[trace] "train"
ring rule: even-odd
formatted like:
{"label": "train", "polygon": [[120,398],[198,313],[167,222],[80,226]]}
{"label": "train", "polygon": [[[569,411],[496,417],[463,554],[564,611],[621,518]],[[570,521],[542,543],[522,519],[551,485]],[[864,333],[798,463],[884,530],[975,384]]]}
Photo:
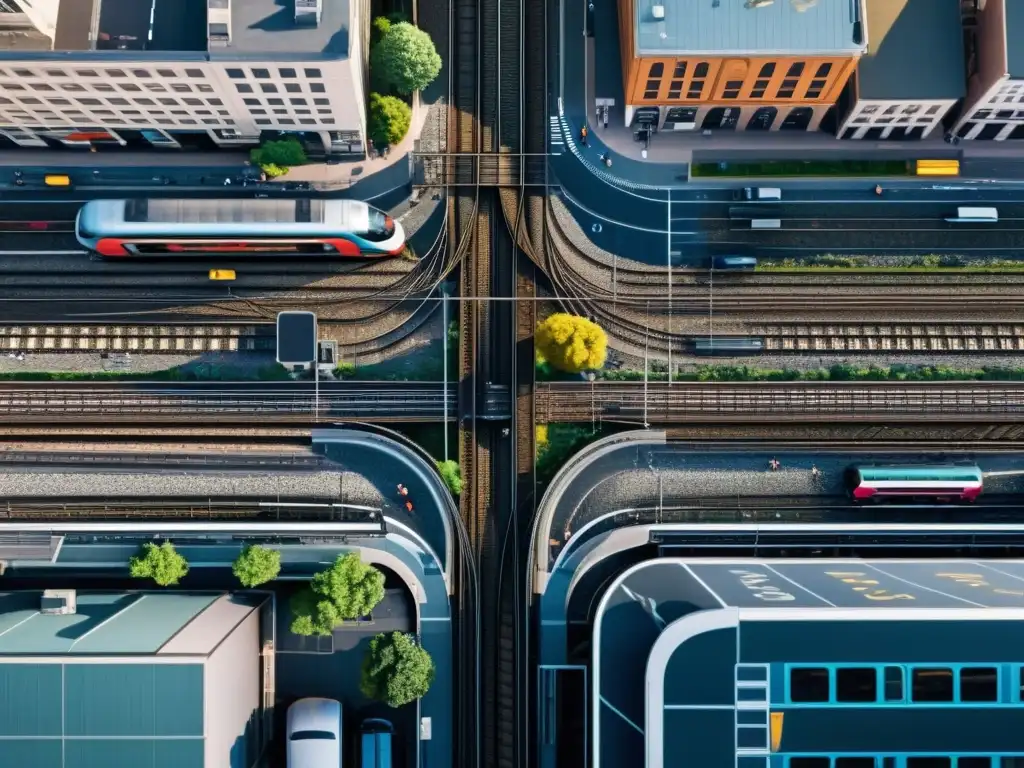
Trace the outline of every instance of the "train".
{"label": "train", "polygon": [[976,465],[945,464],[941,465],[863,465],[850,467],[847,471],[846,484],[854,501],[884,501],[893,499],[974,502],[983,491],[983,472]]}
{"label": "train", "polygon": [[716,336],[712,337],[697,337],[693,339],[693,354],[701,356],[730,356],[753,355],[762,354],[764,347],[764,340],[760,337],[743,337]]}
{"label": "train", "polygon": [[335,257],[359,258],[396,256],[406,248],[405,234],[401,224],[383,212],[362,201],[309,199],[134,199],[130,200],[95,200],[85,203],[76,217],[76,238],[87,250],[107,258],[142,257],[254,256]]}

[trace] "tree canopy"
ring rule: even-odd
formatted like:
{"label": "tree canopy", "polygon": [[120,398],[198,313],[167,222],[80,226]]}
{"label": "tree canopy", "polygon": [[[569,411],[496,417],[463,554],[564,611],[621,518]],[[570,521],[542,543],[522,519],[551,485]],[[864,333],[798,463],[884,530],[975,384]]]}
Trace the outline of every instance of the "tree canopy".
{"label": "tree canopy", "polygon": [[586,370],[600,369],[604,364],[607,354],[607,336],[602,328],[586,318],[565,313],[552,314],[538,325],[535,340],[537,350],[552,367],[562,371],[576,373]]}
{"label": "tree canopy", "polygon": [[428,34],[407,22],[403,22],[390,25],[379,41],[371,50],[370,66],[375,81],[402,94],[410,94],[429,85],[440,73],[442,62]]}
{"label": "tree canopy", "polygon": [[259,148],[251,149],[250,158],[253,163],[262,166],[277,166],[284,169],[307,163],[307,157],[305,151],[297,139],[288,137],[284,139],[264,142]]}
{"label": "tree canopy", "polygon": [[243,586],[251,588],[273,580],[278,576],[281,566],[281,556],[279,551],[256,545],[246,545],[233,564],[233,572]]}
{"label": "tree canopy", "polygon": [[131,557],[129,561],[129,573],[134,578],[149,578],[162,586],[169,586],[177,584],[188,573],[189,567],[184,557],[177,552],[172,543],[166,542],[159,544],[148,542],[142,546],[140,553]]}
{"label": "tree canopy", "polygon": [[362,663],[360,687],[365,696],[397,708],[422,697],[429,689],[435,677],[435,668],[431,657],[409,634],[398,632],[378,634],[372,639]]}
{"label": "tree canopy", "polygon": [[302,635],[329,635],[341,621],[366,616],[384,597],[384,575],[371,565],[362,562],[359,553],[354,552],[339,556],[331,567],[313,576],[309,586],[292,597],[290,603],[293,616],[292,631]]}
{"label": "tree canopy", "polygon": [[372,93],[369,100],[369,135],[374,144],[379,147],[391,146],[398,143],[404,138],[410,127],[412,116],[411,109],[408,104],[396,97]]}

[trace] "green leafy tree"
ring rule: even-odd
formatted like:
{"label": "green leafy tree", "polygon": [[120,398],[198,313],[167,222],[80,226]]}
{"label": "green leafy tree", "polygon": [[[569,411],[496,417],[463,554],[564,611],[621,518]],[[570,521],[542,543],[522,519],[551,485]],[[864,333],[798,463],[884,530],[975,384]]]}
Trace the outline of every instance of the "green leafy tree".
{"label": "green leafy tree", "polygon": [[277,166],[281,168],[287,168],[307,163],[306,153],[301,144],[295,138],[286,138],[281,140],[268,141],[258,148],[251,150],[250,158],[253,163],[262,166]]}
{"label": "green leafy tree", "polygon": [[379,43],[388,32],[392,26],[392,22],[389,18],[381,16],[373,19],[371,26],[371,46]]}
{"label": "green leafy tree", "polygon": [[565,313],[557,313],[550,316],[538,325],[535,338],[536,347],[540,357],[555,369],[572,373],[602,368],[607,357],[607,336],[602,328],[586,318]]}
{"label": "green leafy tree", "polygon": [[463,481],[459,464],[455,460],[437,461],[437,468],[442,478],[452,495],[456,496],[460,495],[463,489]]}
{"label": "green leafy tree", "polygon": [[362,663],[360,687],[364,695],[372,699],[383,702],[394,708],[400,707],[422,697],[429,689],[435,677],[435,668],[431,657],[409,634],[397,632],[376,635],[372,640]]}
{"label": "green leafy tree", "polygon": [[367,616],[384,597],[384,575],[371,565],[362,562],[358,552],[339,556],[331,567],[313,576],[308,588],[301,591],[291,598],[290,605],[293,616],[292,631],[297,634],[308,635],[312,634],[327,635],[343,620]]}
{"label": "green leafy tree", "polygon": [[186,559],[176,551],[172,543],[166,542],[159,544],[148,542],[142,546],[140,553],[130,558],[129,563],[129,573],[134,578],[151,579],[161,586],[168,586],[177,584],[188,572],[189,568]]}
{"label": "green leafy tree", "polygon": [[425,88],[440,74],[442,62],[428,34],[407,22],[393,23],[371,52],[370,65],[376,81],[404,95]]}
{"label": "green leafy tree", "polygon": [[243,586],[251,588],[273,580],[278,576],[281,568],[281,555],[279,551],[256,545],[246,545],[243,549],[233,565],[233,572]]}
{"label": "green leafy tree", "polygon": [[408,104],[396,97],[372,93],[369,100],[369,134],[371,139],[378,148],[397,144],[404,138],[410,126],[412,117],[411,109]]}

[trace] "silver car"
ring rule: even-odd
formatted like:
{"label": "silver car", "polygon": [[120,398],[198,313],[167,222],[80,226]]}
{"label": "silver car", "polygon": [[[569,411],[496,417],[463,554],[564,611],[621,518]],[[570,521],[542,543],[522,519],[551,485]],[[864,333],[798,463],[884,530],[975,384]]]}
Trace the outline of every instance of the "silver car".
{"label": "silver car", "polygon": [[287,714],[287,768],[342,768],[342,706],[339,701],[323,698],[303,698],[290,705]]}

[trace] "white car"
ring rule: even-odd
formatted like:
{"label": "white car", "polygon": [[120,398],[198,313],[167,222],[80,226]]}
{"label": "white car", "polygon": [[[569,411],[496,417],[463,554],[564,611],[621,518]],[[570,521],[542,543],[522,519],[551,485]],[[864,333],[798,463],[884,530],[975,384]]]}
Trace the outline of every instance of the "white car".
{"label": "white car", "polygon": [[342,768],[342,706],[339,701],[322,698],[305,698],[292,703],[287,712],[287,768]]}

